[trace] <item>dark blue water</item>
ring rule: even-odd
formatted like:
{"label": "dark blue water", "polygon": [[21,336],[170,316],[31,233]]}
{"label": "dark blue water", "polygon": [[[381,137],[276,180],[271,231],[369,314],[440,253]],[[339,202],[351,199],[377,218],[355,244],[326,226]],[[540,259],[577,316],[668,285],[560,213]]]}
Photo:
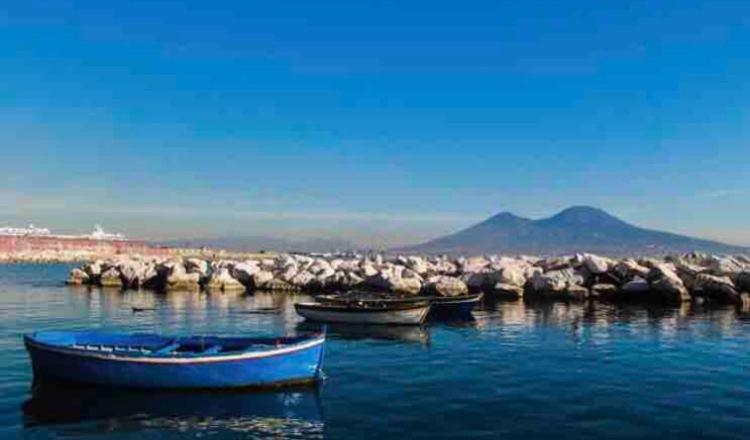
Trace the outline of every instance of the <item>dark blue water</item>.
{"label": "dark blue water", "polygon": [[[95,390],[49,390],[30,400],[31,370],[19,335],[32,330],[97,328],[130,331],[154,331],[172,334],[203,333],[268,335],[294,332],[303,327],[291,308],[294,296],[199,294],[188,293],[161,295],[144,292],[121,292],[69,288],[61,285],[69,266],[0,266],[0,438],[197,438],[381,438],[385,437],[440,438],[470,437],[477,438],[575,439],[616,438],[693,438],[742,439],[750,436],[750,316],[734,309],[654,309],[559,303],[526,305],[522,302],[487,304],[476,314],[476,322],[408,329],[335,328],[326,349],[326,381],[318,388],[259,393],[141,393]],[[278,315],[246,314],[242,310],[279,305],[284,311]],[[155,307],[154,311],[133,314],[131,306]]]}

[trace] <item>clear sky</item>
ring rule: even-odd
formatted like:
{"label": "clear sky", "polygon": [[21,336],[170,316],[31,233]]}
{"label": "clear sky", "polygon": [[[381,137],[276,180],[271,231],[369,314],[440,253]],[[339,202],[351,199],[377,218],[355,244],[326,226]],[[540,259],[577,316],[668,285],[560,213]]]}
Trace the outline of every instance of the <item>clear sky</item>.
{"label": "clear sky", "polygon": [[256,235],[296,238],[316,236],[348,238],[364,244],[411,243],[459,228],[506,209],[529,217],[545,216],[572,204],[595,205],[639,225],[750,245],[750,2],[691,1],[351,1],[38,2],[26,0],[3,2],[0,20],[0,223],[19,225],[31,222],[61,230],[85,231],[97,223],[135,237],[161,238]]}

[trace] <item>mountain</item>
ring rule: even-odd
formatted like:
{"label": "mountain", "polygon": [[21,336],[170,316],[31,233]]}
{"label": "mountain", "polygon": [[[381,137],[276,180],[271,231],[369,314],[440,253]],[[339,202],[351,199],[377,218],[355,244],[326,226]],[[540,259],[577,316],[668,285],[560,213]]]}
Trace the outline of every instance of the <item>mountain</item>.
{"label": "mountain", "polygon": [[155,244],[181,248],[196,248],[205,247],[240,252],[258,252],[262,250],[270,251],[291,252],[316,252],[345,251],[356,249],[355,245],[345,240],[322,238],[303,240],[290,240],[279,238],[256,236],[233,237],[204,238],[163,241]]}
{"label": "mountain", "polygon": [[590,252],[615,255],[646,254],[661,254],[671,252],[701,251],[715,253],[748,253],[750,249],[718,242],[637,227],[619,219],[600,209],[586,206],[573,206],[550,217],[536,220],[520,217],[508,212],[500,213],[464,230],[414,246],[398,249],[398,252],[471,254],[492,253],[521,254],[557,254],[577,252]]}

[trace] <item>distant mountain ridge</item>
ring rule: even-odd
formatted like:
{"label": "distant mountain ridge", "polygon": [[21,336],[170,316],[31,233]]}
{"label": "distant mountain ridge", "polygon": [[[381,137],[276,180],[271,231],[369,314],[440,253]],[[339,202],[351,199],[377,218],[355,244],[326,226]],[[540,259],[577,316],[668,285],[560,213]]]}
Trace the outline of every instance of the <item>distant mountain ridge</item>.
{"label": "distant mountain ridge", "polygon": [[509,212],[502,212],[480,223],[455,233],[420,244],[396,249],[401,252],[468,254],[494,253],[547,255],[577,252],[591,252],[615,255],[644,254],[661,254],[671,252],[701,251],[715,253],[749,253],[749,248],[638,227],[630,224],[598,208],[586,206],[572,206],[550,217],[534,220],[518,216]]}

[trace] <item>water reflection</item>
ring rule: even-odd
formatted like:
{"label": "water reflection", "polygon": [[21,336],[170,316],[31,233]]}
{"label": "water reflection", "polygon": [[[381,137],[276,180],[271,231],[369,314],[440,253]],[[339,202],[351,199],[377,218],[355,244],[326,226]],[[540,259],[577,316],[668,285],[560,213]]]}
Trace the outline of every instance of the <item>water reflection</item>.
{"label": "water reflection", "polygon": [[635,332],[646,330],[654,332],[663,337],[673,336],[682,331],[683,333],[698,332],[731,335],[739,332],[738,324],[750,322],[750,316],[743,309],[730,306],[708,306],[685,303],[677,307],[667,307],[601,303],[589,301],[585,302],[531,302],[520,300],[486,302],[474,314],[479,329],[494,327],[560,327],[575,332],[585,328],[594,329],[598,331],[624,329]]}
{"label": "water reflection", "polygon": [[[409,326],[365,325],[333,323],[327,325],[328,333],[328,338],[347,340],[385,340],[428,345],[430,341],[430,334],[427,327],[419,326]],[[303,322],[297,324],[296,328],[298,332],[304,332],[317,331],[320,327],[319,323]]]}
{"label": "water reflection", "polygon": [[212,392],[154,392],[85,388],[48,384],[37,384],[31,398],[22,405],[24,427],[28,429],[47,428],[61,435],[86,432],[92,434],[113,431],[135,431],[155,429],[188,432],[198,435],[223,432],[247,433],[263,436],[322,438],[324,426],[316,387],[262,392],[236,391]]}

